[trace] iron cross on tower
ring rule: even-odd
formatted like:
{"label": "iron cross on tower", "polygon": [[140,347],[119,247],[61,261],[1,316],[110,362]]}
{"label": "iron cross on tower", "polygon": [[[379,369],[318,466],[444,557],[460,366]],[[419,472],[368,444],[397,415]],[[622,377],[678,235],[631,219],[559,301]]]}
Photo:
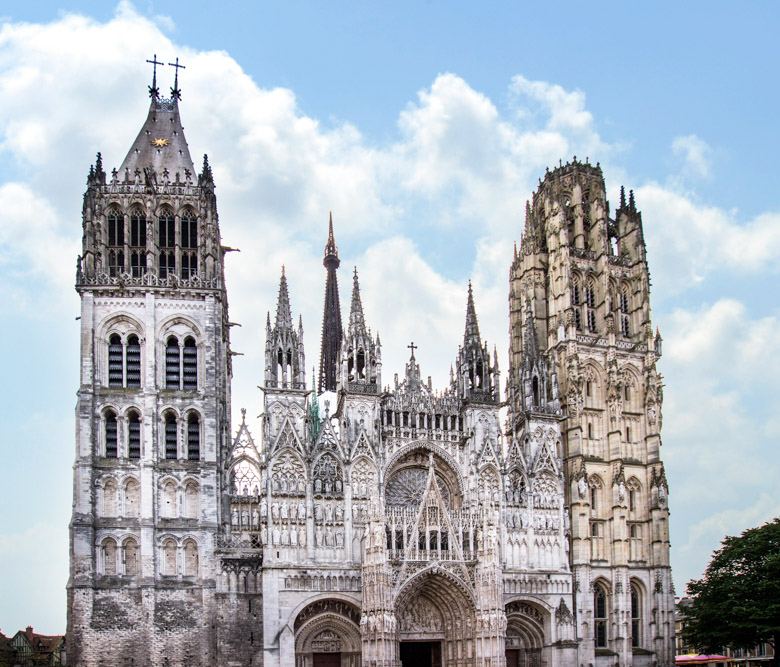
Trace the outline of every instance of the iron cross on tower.
{"label": "iron cross on tower", "polygon": [[146,60],[147,63],[153,64],[153,79],[152,84],[149,88],[149,93],[150,97],[155,98],[159,97],[159,90],[156,83],[156,69],[157,65],[162,65],[163,67],[164,63],[156,60],[156,54],[154,54],[152,60]]}
{"label": "iron cross on tower", "polygon": [[180,66],[178,56],[174,63],[168,63],[169,66],[173,66],[175,69],[175,79],[173,88],[171,88],[171,92],[172,98],[181,99],[181,95],[178,86],[178,69],[183,69],[187,68],[183,65]]}
{"label": "iron cross on tower", "polygon": [[406,347],[411,350],[411,358],[413,359],[415,358],[414,353],[415,349],[418,349],[419,346],[415,345],[413,341]]}

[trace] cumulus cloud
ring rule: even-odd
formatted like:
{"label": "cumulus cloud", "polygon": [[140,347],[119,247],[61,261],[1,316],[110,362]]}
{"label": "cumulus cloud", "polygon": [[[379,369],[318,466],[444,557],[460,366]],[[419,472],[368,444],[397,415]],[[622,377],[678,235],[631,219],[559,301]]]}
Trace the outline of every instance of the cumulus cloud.
{"label": "cumulus cloud", "polygon": [[712,151],[709,145],[694,134],[690,134],[683,136],[679,136],[674,139],[672,143],[672,151],[675,157],[681,160],[681,174],[701,178],[706,178],[710,176],[711,168],[711,155]]}

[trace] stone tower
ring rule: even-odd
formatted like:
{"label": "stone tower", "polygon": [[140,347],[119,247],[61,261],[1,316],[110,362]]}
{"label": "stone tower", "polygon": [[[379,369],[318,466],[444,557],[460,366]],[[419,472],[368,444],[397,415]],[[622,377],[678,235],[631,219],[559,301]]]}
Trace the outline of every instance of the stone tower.
{"label": "stone tower", "polygon": [[197,174],[185,139],[179,113],[180,95],[177,79],[168,99],[161,98],[154,75],[147,118],[119,169],[105,173],[100,154],[90,170],[83,202],[83,249],[77,263],[76,289],[81,299],[81,363],[77,405],[73,512],[70,527],[70,576],[68,584],[68,658],[75,665],[218,664],[212,630],[217,569],[214,555],[223,486],[219,463],[229,443],[231,370],[223,257],[212,173],[206,156]]}
{"label": "stone tower", "polygon": [[618,210],[611,216],[601,168],[576,160],[546,173],[527,208],[520,253],[515,255],[510,272],[510,375],[507,388],[510,405],[509,434],[517,440],[527,432],[560,431],[571,527],[570,561],[575,579],[575,615],[580,639],[578,663],[650,664],[651,656],[658,664],[673,664],[673,595],[669,559],[667,484],[660,453],[662,379],[655,367],[661,353],[661,336],[650,327],[649,278],[641,217],[631,192],[627,203],[622,188]]}
{"label": "stone tower", "polygon": [[320,371],[318,387],[320,392],[336,390],[338,372],[337,363],[343,333],[336,271],[340,265],[340,261],[333,231],[332,213],[329,219],[328,239],[325,246],[323,262],[327,272],[326,281],[322,327]]}

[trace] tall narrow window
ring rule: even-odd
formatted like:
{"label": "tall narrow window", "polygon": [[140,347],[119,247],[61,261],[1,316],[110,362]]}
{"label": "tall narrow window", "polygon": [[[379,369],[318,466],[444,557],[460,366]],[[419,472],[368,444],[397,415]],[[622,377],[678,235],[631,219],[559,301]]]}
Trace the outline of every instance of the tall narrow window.
{"label": "tall narrow window", "polygon": [[141,453],[141,428],[140,417],[138,413],[133,411],[128,414],[128,458],[133,459],[140,459]]}
{"label": "tall narrow window", "polygon": [[118,427],[116,415],[112,410],[105,413],[105,456],[109,458],[117,458],[118,454]]}
{"label": "tall narrow window", "polygon": [[166,211],[160,215],[158,222],[159,270],[159,278],[165,278],[176,271],[175,250],[175,220],[172,212]]}
{"label": "tall narrow window", "polygon": [[625,436],[626,442],[630,444],[631,442],[631,431],[630,426],[626,426],[625,429]]}
{"label": "tall narrow window", "polygon": [[637,493],[635,489],[630,489],[628,494],[629,506],[629,510],[633,512],[636,510],[636,501]]}
{"label": "tall narrow window", "polygon": [[188,415],[187,428],[187,458],[190,460],[199,460],[200,456],[200,422],[199,417],[196,413],[192,412]]}
{"label": "tall narrow window", "polygon": [[177,436],[177,423],[176,416],[170,412],[165,414],[165,431],[164,435],[165,439],[165,458],[168,459],[174,460],[178,458]]}
{"label": "tall narrow window", "polygon": [[126,383],[128,387],[141,387],[141,352],[139,338],[134,334],[127,337],[126,356]]}
{"label": "tall narrow window", "polygon": [[176,486],[173,481],[167,481],[162,488],[162,518],[174,518],[177,516],[176,505]]}
{"label": "tall narrow window", "polygon": [[598,511],[598,490],[595,486],[591,486],[590,491],[590,498],[591,510],[595,512]]}
{"label": "tall narrow window", "polygon": [[596,648],[607,648],[607,597],[606,592],[602,585],[596,584],[594,594],[594,638]]}
{"label": "tall narrow window", "polygon": [[166,374],[165,377],[165,387],[171,389],[180,389],[180,349],[178,339],[174,336],[170,336],[166,342],[165,363]]}
{"label": "tall narrow window", "polygon": [[130,260],[131,274],[135,277],[139,277],[146,273],[146,219],[145,214],[141,208],[135,208],[130,214]]}
{"label": "tall narrow window", "polygon": [[110,387],[123,387],[123,347],[120,335],[115,333],[109,337],[108,356],[108,383]]}
{"label": "tall narrow window", "polygon": [[177,574],[177,546],[175,540],[168,538],[163,545],[163,557],[162,570],[164,575],[172,576]]}
{"label": "tall narrow window", "polygon": [[104,574],[109,576],[116,575],[117,571],[117,543],[111,538],[106,538],[102,544],[103,570]]}
{"label": "tall narrow window", "polygon": [[140,487],[138,482],[134,479],[130,479],[125,483],[124,492],[124,496],[125,508],[124,515],[128,517],[135,517],[139,516],[140,496]]}
{"label": "tall narrow window", "polygon": [[117,516],[117,485],[113,480],[109,479],[105,483],[103,487],[103,498],[102,515],[106,517],[113,517]]}
{"label": "tall narrow window", "polygon": [[585,288],[585,299],[586,311],[587,327],[590,332],[596,332],[595,300],[595,292],[593,284],[588,284]]}
{"label": "tall narrow window", "polygon": [[181,217],[181,222],[180,224],[181,232],[182,263],[181,276],[184,280],[197,275],[197,254],[198,242],[197,219],[191,212],[184,212]]}
{"label": "tall narrow window", "polygon": [[197,576],[199,561],[197,544],[192,539],[185,541],[184,548],[184,572],[185,576]]}
{"label": "tall narrow window", "polygon": [[198,485],[194,482],[188,482],[185,488],[184,507],[184,514],[185,518],[198,519],[199,493]]}
{"label": "tall narrow window", "polygon": [[123,545],[123,551],[124,573],[127,576],[135,576],[139,573],[138,552],[138,543],[132,538],[128,538]]}
{"label": "tall narrow window", "polygon": [[124,247],[125,243],[124,220],[123,214],[117,209],[111,209],[107,216],[107,224],[108,268],[110,276],[117,276],[124,272]]}
{"label": "tall narrow window", "polygon": [[620,293],[619,302],[621,329],[621,334],[627,338],[630,334],[629,297],[628,288],[624,285]]}
{"label": "tall narrow window", "polygon": [[574,314],[575,325],[577,330],[581,330],[581,307],[580,309],[581,301],[580,286],[578,281],[575,281],[572,286],[571,298]]}
{"label": "tall narrow window", "polygon": [[632,647],[639,647],[641,644],[641,598],[640,593],[636,585],[632,583],[631,586],[631,637]]}
{"label": "tall narrow window", "polygon": [[188,390],[193,390],[197,388],[197,348],[196,343],[193,337],[189,336],[184,340],[183,355],[183,389]]}

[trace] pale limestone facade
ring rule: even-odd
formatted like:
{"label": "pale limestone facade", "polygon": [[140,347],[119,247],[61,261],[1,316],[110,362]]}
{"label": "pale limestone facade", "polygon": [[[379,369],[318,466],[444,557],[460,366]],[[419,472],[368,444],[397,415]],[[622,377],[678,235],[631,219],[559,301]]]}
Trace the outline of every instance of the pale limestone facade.
{"label": "pale limestone facade", "polygon": [[[529,208],[523,241],[510,271],[510,366],[505,394],[500,392],[498,361],[480,335],[471,286],[468,291],[464,340],[455,355],[449,386],[439,392],[423,379],[413,345],[404,373],[383,386],[381,344],[364,319],[357,273],[353,277],[350,313],[336,361],[336,389],[319,396],[307,384],[302,322],[294,320],[283,273],[274,318],[267,321],[261,423],[253,437],[244,417],[231,441],[229,321],[214,186],[207,160],[197,176],[178,119],[178,95],[162,101],[153,88],[149,116],[122,166],[108,178],[99,162],[91,169],[84,207],[84,241],[76,283],[82,302],[82,363],[78,405],[68,613],[69,656],[76,665],[188,666],[193,665],[323,667],[673,665],[673,599],[668,557],[668,488],[659,455],[661,410],[660,336],[650,330],[648,279],[640,217],[631,199],[610,221],[600,169],[575,162],[546,175]],[[337,269],[337,252],[331,231],[325,255]]]}

